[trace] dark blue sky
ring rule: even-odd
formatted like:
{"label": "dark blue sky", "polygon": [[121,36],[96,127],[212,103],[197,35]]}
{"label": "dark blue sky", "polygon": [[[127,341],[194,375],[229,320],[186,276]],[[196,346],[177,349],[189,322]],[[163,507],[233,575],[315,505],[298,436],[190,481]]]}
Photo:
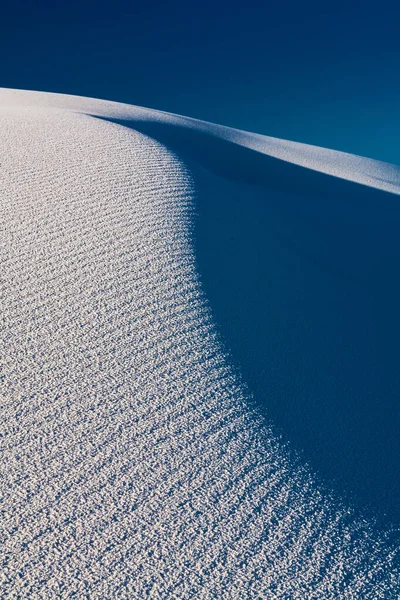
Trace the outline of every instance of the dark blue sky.
{"label": "dark blue sky", "polygon": [[236,2],[140,2],[92,0],[54,2],[35,0],[19,0],[2,8],[0,23],[0,86],[62,92],[99,97],[158,108],[275,136],[326,146],[394,162],[400,163],[400,59],[399,10],[394,3],[337,2],[333,3],[249,1]]}

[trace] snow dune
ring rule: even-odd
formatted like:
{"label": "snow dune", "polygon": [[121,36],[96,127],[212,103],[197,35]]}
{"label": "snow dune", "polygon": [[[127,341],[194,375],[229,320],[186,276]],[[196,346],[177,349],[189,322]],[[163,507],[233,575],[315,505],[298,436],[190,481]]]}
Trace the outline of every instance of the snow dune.
{"label": "snow dune", "polygon": [[[207,240],[202,245],[201,220],[197,254],[194,229],[200,196],[213,188],[217,197],[228,175],[231,194],[237,189],[256,198],[265,185],[290,195],[294,185],[310,197],[313,210],[319,211],[318,194],[352,193],[352,218],[356,218],[363,200],[366,220],[382,230],[382,251],[390,258],[396,242],[393,216],[400,187],[400,169],[384,163],[243,132],[161,112],[104,101],[24,91],[0,90],[1,278],[0,422],[2,459],[0,463],[2,598],[280,598],[285,599],[396,598],[400,591],[397,548],[367,520],[325,491],[314,478],[310,469],[280,441],[252,401],[223,346],[216,317],[221,296],[218,273],[206,264]],[[386,291],[392,278],[367,258],[368,268],[364,273],[359,255],[333,257],[329,243],[319,254],[318,261],[348,279],[367,284],[378,279]],[[293,228],[288,232],[298,251],[310,257],[306,231],[292,237]],[[201,276],[204,272],[216,303],[216,314]],[[342,221],[345,202],[327,218]],[[225,240],[223,215],[218,214],[218,237]],[[324,234],[330,231],[321,214],[318,221]],[[369,234],[364,236],[361,250],[369,249]],[[247,318],[236,314],[240,327],[245,327]],[[293,204],[286,200],[281,208],[290,212]],[[375,207],[381,201],[380,221]],[[343,244],[351,244],[344,231]]]}

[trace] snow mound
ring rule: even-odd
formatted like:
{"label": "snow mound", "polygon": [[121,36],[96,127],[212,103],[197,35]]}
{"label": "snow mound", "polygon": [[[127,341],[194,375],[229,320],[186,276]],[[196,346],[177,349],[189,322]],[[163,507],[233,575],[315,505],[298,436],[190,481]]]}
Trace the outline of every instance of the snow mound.
{"label": "snow mound", "polygon": [[[155,127],[178,147],[183,145],[217,172],[225,170],[227,157],[247,167],[237,177],[252,181],[267,175],[255,156],[288,163],[291,168],[318,172],[321,187],[338,177],[387,192],[399,193],[400,169],[384,163],[238,131],[182,117],[109,102],[44,93],[0,90],[0,176],[1,180],[0,223],[1,282],[0,421],[2,459],[0,463],[2,597],[179,598],[355,598],[395,598],[399,588],[396,551],[372,527],[319,488],[308,468],[295,459],[248,403],[248,395],[223,350],[197,270],[192,230],[196,203],[196,186],[189,168],[169,147],[141,132],[142,126]],[[286,175],[277,179],[276,186],[285,186]],[[129,121],[130,129],[112,121]],[[221,157],[220,143],[230,151]],[[300,185],[311,186],[308,175]]]}

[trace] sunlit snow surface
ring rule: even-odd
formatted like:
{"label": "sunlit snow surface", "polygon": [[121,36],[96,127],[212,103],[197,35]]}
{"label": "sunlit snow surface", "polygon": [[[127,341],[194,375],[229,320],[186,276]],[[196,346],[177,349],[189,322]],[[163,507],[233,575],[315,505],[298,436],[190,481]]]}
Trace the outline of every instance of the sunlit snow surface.
{"label": "sunlit snow surface", "polygon": [[190,171],[168,147],[142,133],[111,121],[158,124],[204,134],[307,168],[394,193],[400,192],[400,169],[384,163],[243,132],[146,109],[97,100],[22,91],[0,90],[0,168],[1,344],[0,348],[1,432],[0,490],[1,494],[1,598],[280,598],[285,599],[398,598],[397,551],[377,529],[322,491],[310,473],[276,437],[251,403],[219,340],[212,313],[197,272],[192,230],[196,212],[196,188]]}

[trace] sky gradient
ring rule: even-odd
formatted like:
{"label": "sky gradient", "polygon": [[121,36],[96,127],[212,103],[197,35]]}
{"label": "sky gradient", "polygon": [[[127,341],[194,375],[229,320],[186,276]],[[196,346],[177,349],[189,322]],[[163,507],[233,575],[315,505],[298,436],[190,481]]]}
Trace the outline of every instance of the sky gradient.
{"label": "sky gradient", "polygon": [[162,109],[265,134],[352,152],[400,164],[399,75],[400,51],[398,10],[394,4],[369,6],[364,2],[309,3],[285,2],[279,8],[268,2],[221,3],[155,2],[146,4],[121,0],[113,2],[56,2],[25,0],[3,7],[0,29],[0,47],[1,53],[0,86],[59,92],[98,97]]}

